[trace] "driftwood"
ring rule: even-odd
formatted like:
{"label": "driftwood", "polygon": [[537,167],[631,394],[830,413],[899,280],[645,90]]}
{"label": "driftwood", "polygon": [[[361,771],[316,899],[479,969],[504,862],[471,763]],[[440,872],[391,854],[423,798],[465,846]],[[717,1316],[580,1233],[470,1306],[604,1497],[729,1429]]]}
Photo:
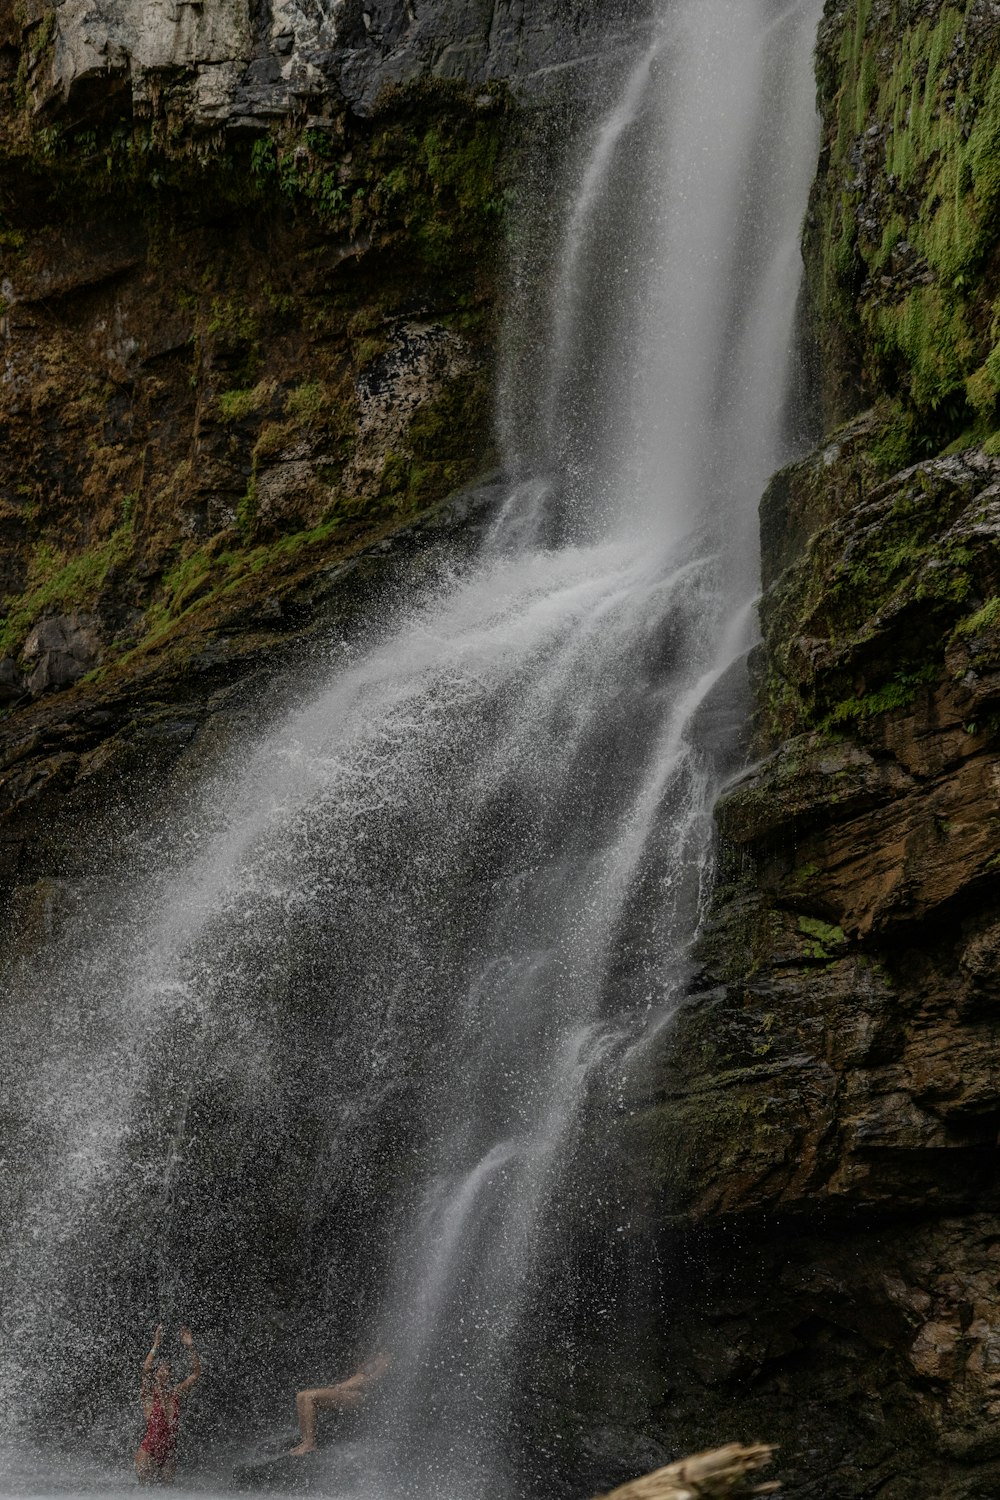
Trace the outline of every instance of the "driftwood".
{"label": "driftwood", "polygon": [[701,1453],[666,1466],[617,1488],[600,1500],[735,1500],[739,1497],[772,1494],[781,1487],[778,1482],[754,1483],[754,1473],[772,1461],[774,1446],[761,1444],[747,1447],[737,1444]]}

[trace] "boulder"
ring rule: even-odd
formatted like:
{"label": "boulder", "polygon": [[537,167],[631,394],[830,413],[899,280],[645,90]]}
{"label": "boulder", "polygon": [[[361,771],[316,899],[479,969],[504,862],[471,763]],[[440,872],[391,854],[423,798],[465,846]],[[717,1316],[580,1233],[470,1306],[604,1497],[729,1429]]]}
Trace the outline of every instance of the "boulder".
{"label": "boulder", "polygon": [[27,673],[26,688],[33,697],[71,685],[97,665],[101,655],[101,633],[96,617],[84,611],[74,611],[68,614],[45,617],[34,627],[28,637],[22,654]]}

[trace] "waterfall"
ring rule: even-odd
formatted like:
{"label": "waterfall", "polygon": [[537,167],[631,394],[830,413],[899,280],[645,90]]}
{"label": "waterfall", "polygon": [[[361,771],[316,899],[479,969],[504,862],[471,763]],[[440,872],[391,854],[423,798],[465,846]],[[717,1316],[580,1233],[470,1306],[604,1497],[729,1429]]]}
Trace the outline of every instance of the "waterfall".
{"label": "waterfall", "polygon": [[[0,1164],[0,1428],[8,1442],[119,1460],[144,1323],[186,1318],[207,1344],[204,1442],[237,1421],[239,1437],[279,1430],[296,1384],[329,1383],[378,1346],[391,1351],[394,1371],[364,1424],[364,1470],[374,1489],[471,1496],[517,1488],[512,1440],[527,1352],[559,1327],[559,1256],[588,1192],[573,1171],[587,1114],[631,1045],[675,1005],[712,879],[711,808],[718,783],[738,758],[739,666],[752,639],[756,499],[784,453],[783,422],[799,273],[798,236],[817,147],[810,59],[821,0],[665,0],[656,33],[568,170],[562,230],[547,285],[548,316],[509,358],[500,409],[508,456],[507,498],[475,556],[447,558],[352,642],[331,638],[294,708],[222,761],[173,817],[143,869],[118,885],[45,954],[13,967],[3,1019],[4,1154]],[[349,1484],[329,1457],[328,1483]]]}

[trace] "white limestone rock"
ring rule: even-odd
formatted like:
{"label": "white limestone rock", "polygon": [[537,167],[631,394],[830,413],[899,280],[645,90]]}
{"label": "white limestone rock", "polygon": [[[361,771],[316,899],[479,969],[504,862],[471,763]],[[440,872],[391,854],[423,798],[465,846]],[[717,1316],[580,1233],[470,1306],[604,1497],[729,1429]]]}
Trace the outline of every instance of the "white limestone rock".
{"label": "white limestone rock", "polygon": [[37,80],[39,98],[69,101],[81,86],[93,88],[110,75],[128,78],[136,102],[143,102],[169,77],[186,82],[194,125],[258,125],[285,114],[306,99],[341,97],[361,115],[370,112],[383,88],[425,75],[462,79],[475,86],[501,78],[531,94],[543,93],[568,70],[601,57],[605,64],[615,40],[630,50],[642,41],[636,22],[646,8],[641,0],[605,0],[599,5],[580,0],[35,0],[42,21],[52,11],[55,23],[47,80]]}

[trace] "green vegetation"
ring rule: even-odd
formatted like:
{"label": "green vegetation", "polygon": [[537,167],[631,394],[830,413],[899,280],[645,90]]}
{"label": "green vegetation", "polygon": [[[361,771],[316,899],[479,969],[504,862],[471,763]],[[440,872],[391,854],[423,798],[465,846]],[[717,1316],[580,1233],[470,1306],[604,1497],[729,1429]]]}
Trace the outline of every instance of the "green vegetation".
{"label": "green vegetation", "polygon": [[[21,559],[30,566],[22,594],[7,601],[2,649],[16,649],[42,613],[112,598],[146,614],[141,647],[238,610],[242,593],[318,565],[322,554],[353,546],[444,496],[489,460],[489,355],[494,335],[496,260],[507,202],[505,147],[511,129],[506,92],[499,86],[473,92],[454,80],[432,80],[388,94],[370,119],[344,113],[316,130],[287,119],[262,136],[188,130],[170,77],[146,112],[133,115],[128,94],[113,90],[83,124],[55,106],[42,118],[35,109],[33,66],[25,46],[18,85],[0,83],[0,171],[18,185],[0,223],[0,250],[29,277],[48,265],[50,228],[86,239],[94,224],[127,222],[143,231],[130,237],[122,317],[170,320],[169,349],[132,379],[89,369],[90,347],[53,319],[30,394],[37,416],[43,402],[53,435],[52,481],[33,487],[30,504],[11,503]],[[425,400],[387,453],[359,425],[359,372],[402,341],[402,330],[416,318],[461,331],[462,374],[434,401]],[[290,447],[313,455],[310,470],[267,474],[268,465]],[[104,538],[84,550],[57,551],[43,539],[66,534],[80,534]],[[30,32],[33,53],[49,45],[52,19]],[[101,398],[84,408],[88,380]]]}
{"label": "green vegetation", "polygon": [[[415,226],[424,258],[434,265],[442,265],[451,257],[455,243],[466,237],[478,219],[500,220],[506,203],[497,186],[497,158],[499,138],[494,119],[478,119],[469,133],[457,142],[437,124],[432,125],[419,141],[416,156],[416,171],[409,174],[405,214],[408,224]],[[440,211],[445,204],[448,208],[446,214]],[[382,186],[387,191],[390,178]]]}
{"label": "green vegetation", "polygon": [[218,215],[245,208],[264,215],[305,214],[325,229],[349,237],[363,232],[405,236],[416,259],[432,272],[455,266],[455,253],[475,243],[480,251],[496,238],[507,208],[508,192],[502,173],[502,150],[510,128],[509,98],[504,85],[489,85],[487,106],[457,80],[427,79],[387,93],[373,122],[359,123],[347,117],[331,120],[327,128],[306,128],[286,120],[250,143],[223,130],[196,137],[177,129],[166,111],[151,118],[107,118],[97,126],[39,125],[24,86],[14,116],[0,119],[0,167],[6,159],[37,193],[47,194],[53,216],[92,212],[95,200],[126,197],[146,217],[166,211],[171,222],[194,211]]}
{"label": "green vegetation", "polygon": [[7,601],[7,612],[0,625],[0,656],[10,655],[21,647],[31,627],[43,614],[64,611],[92,603],[98,598],[112,569],[126,563],[133,546],[132,524],[123,524],[102,542],[80,552],[60,551],[45,542],[38,543],[32,553],[25,587],[20,595]]}
{"label": "green vegetation", "polygon": [[218,406],[221,420],[226,423],[237,423],[253,415],[268,403],[274,392],[273,383],[261,382],[251,389],[238,389],[222,392],[218,395]]}
{"label": "green vegetation", "polygon": [[844,328],[864,349],[864,375],[873,391],[895,397],[898,407],[894,455],[921,456],[915,445],[922,433],[926,451],[938,451],[967,429],[969,441],[980,441],[997,427],[1000,369],[995,277],[988,267],[1000,224],[1000,46],[995,32],[973,31],[974,7],[948,0],[929,16],[926,8],[902,21],[895,6],[873,14],[871,0],[857,0],[845,11],[836,63],[821,70],[821,92],[826,91],[830,157],[812,261],[819,310],[827,329]]}
{"label": "green vegetation", "polygon": [[273,457],[288,445],[295,431],[294,424],[267,422],[262,426],[252,453],[252,458],[255,472],[261,462]]}
{"label": "green vegetation", "polygon": [[286,414],[297,423],[305,427],[317,425],[329,411],[333,403],[330,394],[322,383],[313,381],[301,384],[288,392],[285,402]]}
{"label": "green vegetation", "polygon": [[955,630],[956,636],[973,636],[982,632],[996,628],[1000,625],[1000,596],[992,596],[984,605],[973,614],[961,620]]}
{"label": "green vegetation", "polygon": [[871,435],[885,433],[870,413],[842,432],[840,445],[784,471],[779,478],[783,511],[791,516],[827,513],[835,518],[817,530],[800,556],[766,592],[761,614],[766,650],[761,697],[761,730],[772,744],[803,732],[876,734],[880,718],[910,709],[926,686],[943,681],[950,642],[989,630],[996,618],[997,548],[980,495],[986,480],[975,468],[929,462],[915,466],[888,485],[871,475]]}
{"label": "green vegetation", "polygon": [[407,453],[390,452],[386,454],[380,482],[380,491],[398,511],[414,511],[469,480],[483,457],[471,458],[467,435],[488,432],[490,391],[485,371],[478,371],[452,381],[435,401],[425,403],[415,414],[406,437]]}
{"label": "green vegetation", "polygon": [[810,940],[809,945],[811,956],[817,959],[827,961],[832,957],[831,950],[842,947],[846,944],[845,933],[840,926],[828,924],[818,919],[799,915],[797,924],[800,933]]}
{"label": "green vegetation", "polygon": [[183,555],[163,576],[158,601],[147,611],[145,635],[136,650],[144,650],[157,643],[187,614],[245,588],[248,581],[263,574],[277,578],[292,564],[303,559],[311,550],[320,550],[332,541],[345,520],[344,514],[335,511],[318,525],[280,538],[270,543],[239,549],[222,545],[216,539]]}
{"label": "green vegetation", "polygon": [[861,697],[854,697],[839,701],[824,718],[822,727],[829,730],[841,729],[911,705],[921,687],[935,680],[939,674],[938,665],[929,663],[916,671],[899,673],[891,681]]}

